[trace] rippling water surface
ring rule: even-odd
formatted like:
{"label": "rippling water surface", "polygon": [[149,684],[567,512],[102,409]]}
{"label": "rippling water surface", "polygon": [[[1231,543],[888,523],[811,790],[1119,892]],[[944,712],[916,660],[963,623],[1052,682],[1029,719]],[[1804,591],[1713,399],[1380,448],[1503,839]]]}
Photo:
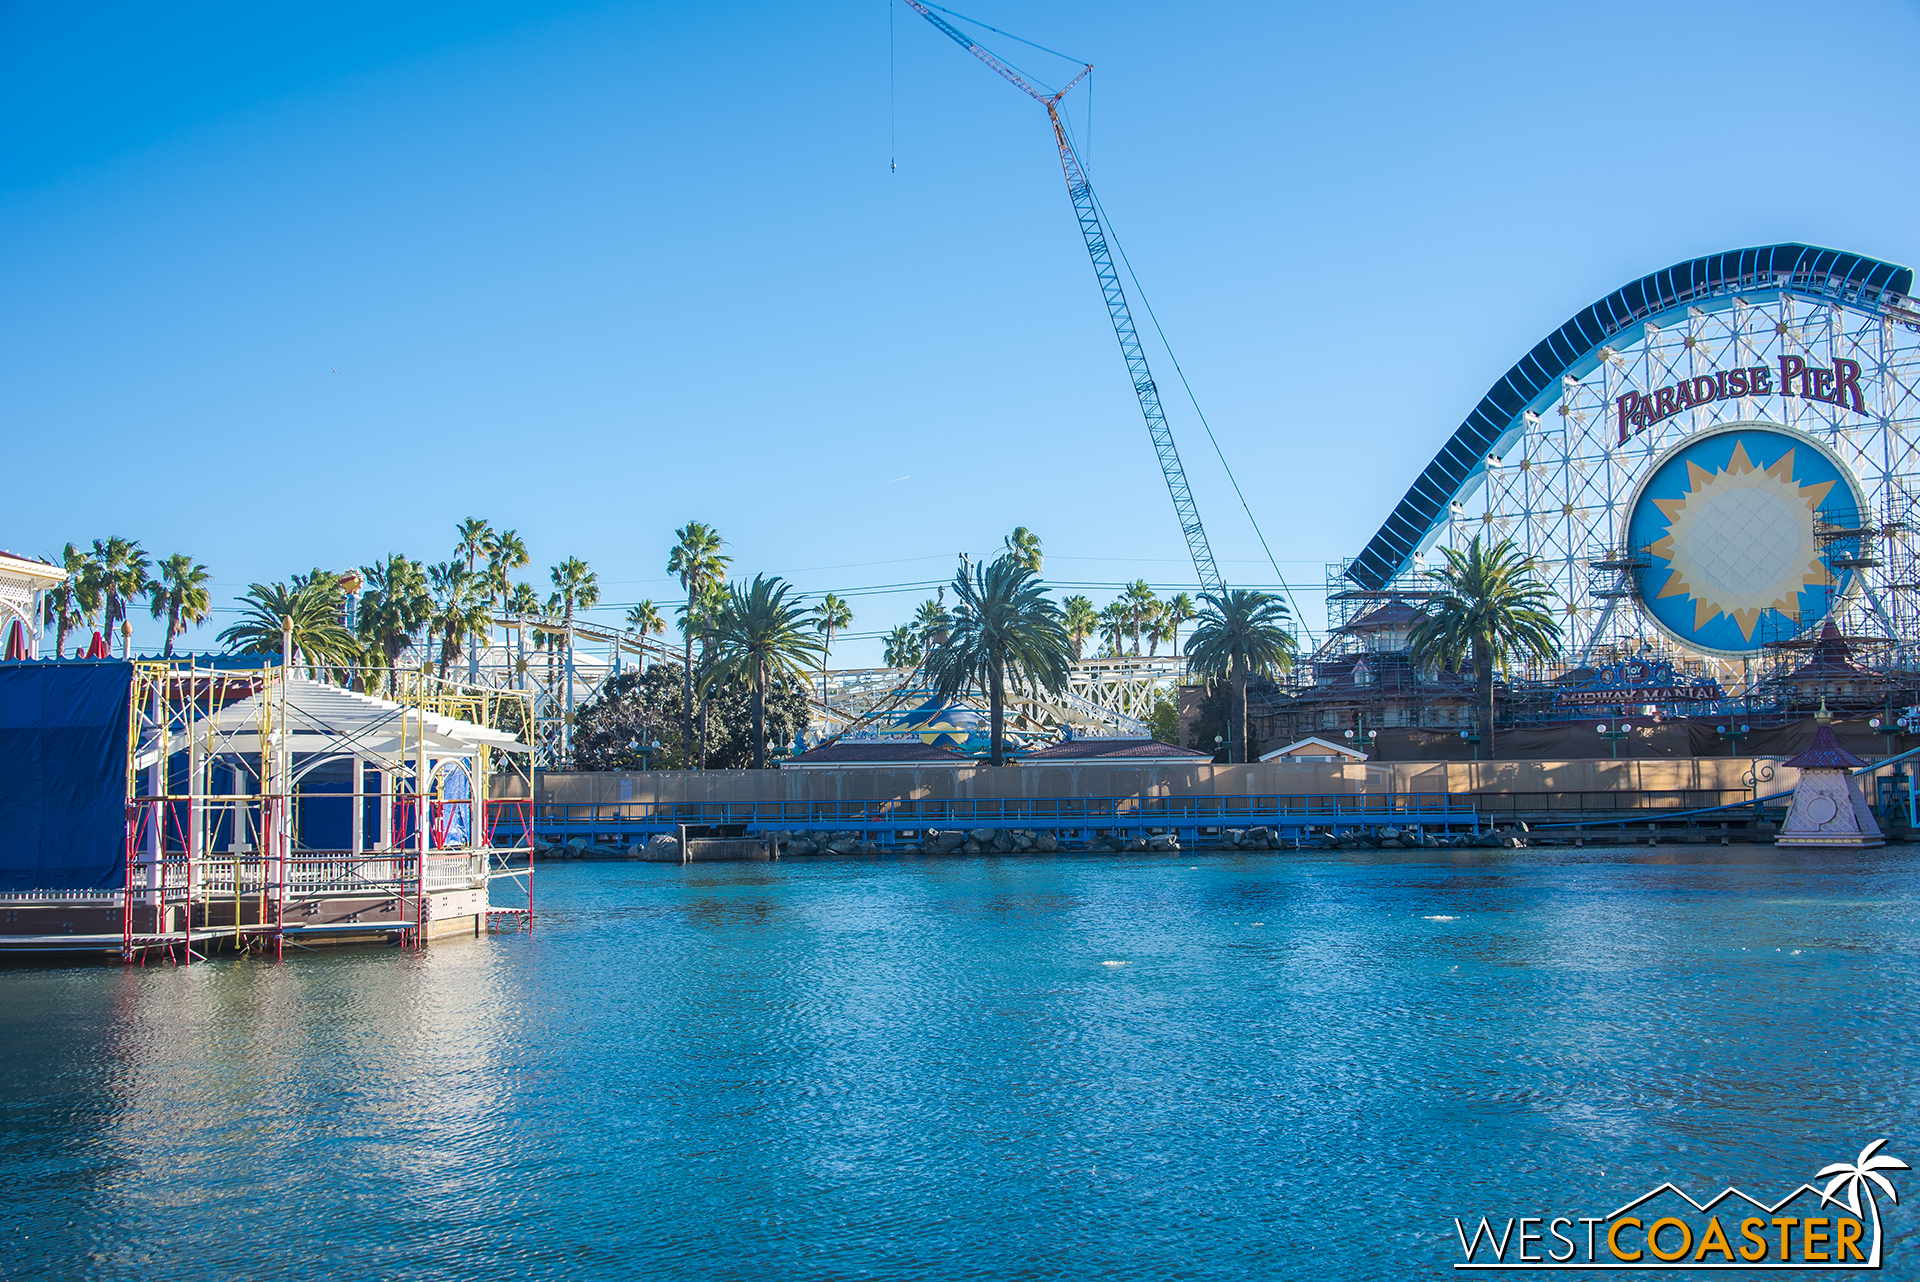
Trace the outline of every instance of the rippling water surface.
{"label": "rippling water surface", "polygon": [[[1701,1197],[1728,1184],[1782,1192],[1881,1135],[1918,1165],[1915,1017],[1920,1010],[1920,880],[1905,849],[1822,856],[1714,846],[1689,850],[1386,853],[543,867],[535,932],[438,944],[422,957],[375,950],[127,971],[107,966],[0,970],[0,1276],[28,1278],[1200,1277],[1381,1278],[1452,1275],[1454,1215],[1602,1214],[1668,1177]],[[1890,1211],[1888,1276],[1920,1276],[1912,1208]]]}

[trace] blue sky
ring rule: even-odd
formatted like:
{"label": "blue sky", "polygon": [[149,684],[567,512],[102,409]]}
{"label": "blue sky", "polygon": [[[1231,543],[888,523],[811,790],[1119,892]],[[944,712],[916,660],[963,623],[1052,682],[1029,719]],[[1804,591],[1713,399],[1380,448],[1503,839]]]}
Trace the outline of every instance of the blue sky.
{"label": "blue sky", "polygon": [[[883,0],[803,5],[340,3],[325,5],[0,5],[0,414],[14,467],[1,546],[40,556],[111,532],[210,564],[222,607],[245,583],[402,552],[444,558],[458,518],[482,515],[528,539],[536,585],[568,554],[593,563],[610,607],[676,595],[663,567],[674,528],[693,517],[719,526],[740,569],[783,574],[810,592],[933,582],[1022,523],[1043,535],[1050,579],[1192,583],[1192,571],[1072,218],[1041,110],[901,6],[889,16]],[[1327,561],[1355,553],[1486,387],[1551,327],[1626,280],[1700,253],[1793,239],[1914,263],[1915,135],[1888,78],[1915,49],[1920,13],[1911,4],[1295,5],[971,1],[962,12],[1094,63],[1091,174],[1284,571],[1317,590]],[[1190,411],[1173,418],[1216,553],[1230,582],[1270,584],[1274,574]],[[856,595],[859,634],[900,623],[928,590]],[[877,641],[836,645],[837,664],[878,661]],[[1066,64],[987,36],[1040,75]]]}

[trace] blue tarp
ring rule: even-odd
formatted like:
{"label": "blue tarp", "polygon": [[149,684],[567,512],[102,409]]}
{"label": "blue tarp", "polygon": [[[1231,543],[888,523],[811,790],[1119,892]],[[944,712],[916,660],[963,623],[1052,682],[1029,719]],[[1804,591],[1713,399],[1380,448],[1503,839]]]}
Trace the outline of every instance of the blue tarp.
{"label": "blue tarp", "polygon": [[6,772],[0,790],[0,893],[34,890],[118,889],[125,876],[126,782],[132,666],[123,660],[0,663],[0,769]]}

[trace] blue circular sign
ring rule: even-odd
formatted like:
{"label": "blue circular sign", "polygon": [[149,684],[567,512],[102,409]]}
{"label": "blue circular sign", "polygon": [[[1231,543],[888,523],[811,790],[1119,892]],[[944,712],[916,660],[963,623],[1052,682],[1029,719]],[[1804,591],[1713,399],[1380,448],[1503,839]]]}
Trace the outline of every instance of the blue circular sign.
{"label": "blue circular sign", "polygon": [[1633,572],[1635,592],[1643,612],[1666,634],[1689,649],[1718,656],[1745,657],[1814,625],[1853,585],[1854,571],[1843,563],[1860,558],[1863,538],[1838,532],[1863,526],[1866,501],[1858,483],[1837,456],[1811,437],[1777,425],[1751,422],[1725,425],[1687,437],[1652,466],[1630,504],[1625,542],[1630,552],[1644,552],[1648,561]]}

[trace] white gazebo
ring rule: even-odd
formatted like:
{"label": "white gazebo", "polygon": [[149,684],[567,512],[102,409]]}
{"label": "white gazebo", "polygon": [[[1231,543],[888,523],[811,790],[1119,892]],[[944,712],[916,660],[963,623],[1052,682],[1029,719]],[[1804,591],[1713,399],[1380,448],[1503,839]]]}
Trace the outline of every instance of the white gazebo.
{"label": "white gazebo", "polygon": [[[231,702],[210,699],[183,714],[177,699],[162,720],[136,695],[142,740],[133,760],[156,814],[139,829],[146,852],[134,884],[149,887],[153,903],[184,897],[205,908],[190,915],[213,926],[276,928],[283,934],[400,932],[424,936],[485,929],[493,853],[488,840],[486,794],[493,753],[527,756],[532,749],[505,731],[321,682],[278,668],[254,675],[255,692]],[[345,824],[327,803],[346,803]],[[336,822],[325,826],[313,818],[321,810]],[[231,894],[231,913],[215,911]]]}
{"label": "white gazebo", "polygon": [[44,614],[41,598],[46,591],[66,578],[63,569],[38,560],[0,551],[0,646],[4,646],[15,622],[20,623],[25,636],[25,656],[37,656]]}

